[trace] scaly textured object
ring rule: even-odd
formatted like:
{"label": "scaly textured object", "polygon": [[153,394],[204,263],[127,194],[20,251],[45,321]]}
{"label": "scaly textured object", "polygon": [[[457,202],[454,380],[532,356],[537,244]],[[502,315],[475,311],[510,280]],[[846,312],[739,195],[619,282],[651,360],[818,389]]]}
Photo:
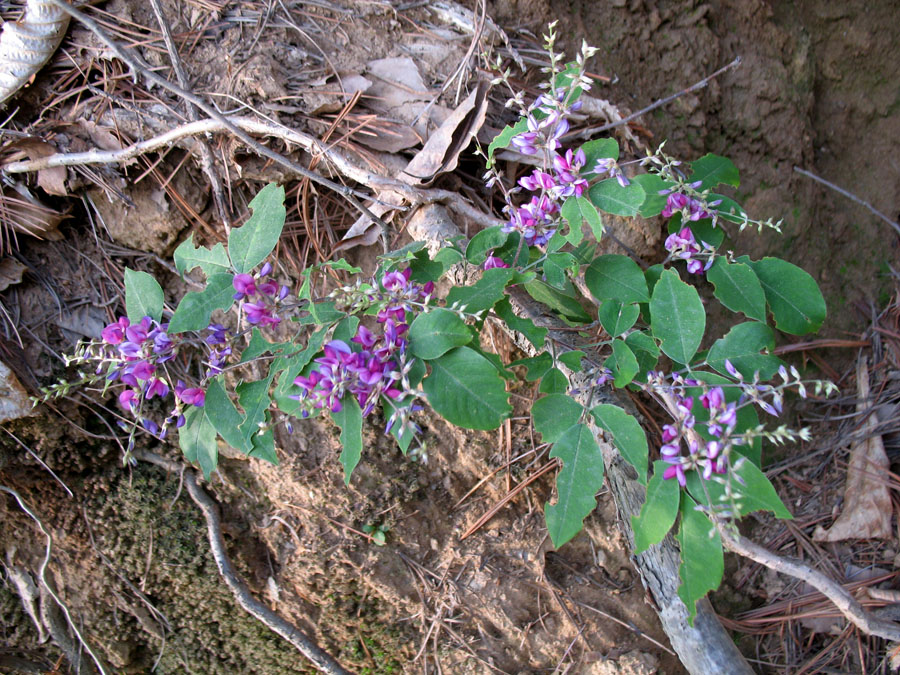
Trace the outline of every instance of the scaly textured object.
{"label": "scaly textured object", "polygon": [[52,56],[64,37],[69,21],[69,15],[52,3],[39,0],[27,0],[24,16],[18,22],[6,22],[0,33],[0,104],[4,103],[15,94],[35,75]]}

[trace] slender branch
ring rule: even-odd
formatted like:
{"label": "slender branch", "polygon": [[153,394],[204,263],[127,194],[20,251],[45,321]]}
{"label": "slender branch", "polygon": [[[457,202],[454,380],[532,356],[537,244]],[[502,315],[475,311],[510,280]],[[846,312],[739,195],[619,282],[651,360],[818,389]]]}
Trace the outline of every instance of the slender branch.
{"label": "slender branch", "polygon": [[227,130],[256,152],[280,165],[340,194],[362,213],[383,228],[389,227],[366,206],[355,198],[370,199],[368,195],[329,180],[259,143],[243,130],[230,122],[228,118],[198,96],[156,74],[141,58],[120,45],[106,34],[95,21],[63,0],[47,0],[52,4],[62,9],[86,27],[118,57],[136,73],[140,73],[149,81],[193,104],[211,118],[219,122]]}
{"label": "slender branch", "polygon": [[67,606],[50,584],[46,577],[46,571],[51,560],[53,540],[51,535],[40,519],[28,505],[17,491],[8,487],[0,485],[0,491],[5,492],[14,497],[23,511],[35,522],[46,539],[45,554],[39,569],[39,576],[42,586],[53,599],[65,616],[66,622],[76,637],[80,645],[87,651],[101,675],[107,675],[108,671],[103,662],[97,655],[82,635],[73,619]]}
{"label": "slender branch", "polygon": [[885,214],[875,208],[869,203],[863,200],[846,190],[810,172],[799,167],[795,166],[794,171],[812,179],[850,199],[860,205],[864,207],[891,226],[896,232],[900,233],[900,224],[890,218]]}
{"label": "slender branch", "polygon": [[619,120],[609,123],[598,128],[590,127],[574,134],[570,134],[567,138],[574,138],[587,137],[625,125],[638,118],[685,95],[706,87],[710,81],[722,74],[739,66],[743,60],[739,55],[733,61],[688,87],[666,97],[659,99],[648,106]]}
{"label": "slender branch", "polygon": [[334,659],[315,644],[311,638],[256,599],[234,569],[227,554],[216,503],[198,484],[196,474],[193,470],[185,470],[182,464],[164,458],[150,452],[136,451],[132,454],[136,458],[174,472],[183,472],[183,482],[196,505],[200,508],[206,520],[209,540],[214,559],[221,575],[242,608],[255,618],[289,642],[319,670],[330,675],[350,675],[348,671],[338,664]]}
{"label": "slender branch", "polygon": [[831,601],[845,617],[865,634],[879,637],[894,642],[900,642],[900,625],[873,616],[842,586],[818,571],[801,562],[784,558],[736,533],[719,519],[713,518],[726,549],[756,562],[774,571],[785,574],[807,583],[815,588]]}

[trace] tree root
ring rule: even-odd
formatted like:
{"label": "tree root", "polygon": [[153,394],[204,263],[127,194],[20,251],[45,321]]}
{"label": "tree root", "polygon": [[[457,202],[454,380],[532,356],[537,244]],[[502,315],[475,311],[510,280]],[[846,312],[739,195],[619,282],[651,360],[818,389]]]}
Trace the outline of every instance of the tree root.
{"label": "tree root", "polygon": [[320,671],[332,675],[348,675],[350,674],[303,632],[257,600],[235,570],[227,554],[216,503],[199,484],[194,470],[185,470],[182,464],[164,458],[152,453],[136,450],[132,455],[139,460],[147,462],[174,472],[183,472],[183,482],[192,499],[202,512],[206,521],[210,545],[215,562],[223,579],[239,604],[245,611],[289,642]]}

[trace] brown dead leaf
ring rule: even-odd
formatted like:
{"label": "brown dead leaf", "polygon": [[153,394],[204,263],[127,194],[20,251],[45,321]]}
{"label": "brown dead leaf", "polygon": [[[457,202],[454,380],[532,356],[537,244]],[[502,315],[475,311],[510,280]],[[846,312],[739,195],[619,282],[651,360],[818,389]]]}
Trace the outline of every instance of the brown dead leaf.
{"label": "brown dead leaf", "polygon": [[857,442],[852,446],[844,497],[844,510],[828,531],[818,526],[813,536],[815,542],[832,542],[853,539],[877,539],[892,537],[891,526],[892,506],[889,490],[885,477],[889,469],[889,463],[881,436],[876,433],[878,421],[869,401],[869,374],[866,359],[860,359],[857,369],[858,403],[857,408],[860,413],[868,413],[863,430],[864,440]]}
{"label": "brown dead leaf", "polygon": [[[405,170],[398,175],[399,180],[411,185],[420,185],[429,183],[440,173],[453,170],[457,165],[460,154],[468,145],[484,121],[486,112],[488,83],[481,80],[476,88],[429,138],[425,145],[407,165]],[[375,223],[368,217],[360,216],[334,250],[342,250],[361,245],[371,245],[378,240],[380,233]],[[376,204],[371,210],[380,217],[389,212],[391,208]],[[402,201],[398,195],[382,195],[380,199],[401,205]]]}
{"label": "brown dead leaf", "polygon": [[5,257],[0,262],[0,291],[6,290],[11,285],[17,284],[21,282],[23,274],[27,270],[26,266],[21,263],[14,258],[10,257]]}
{"label": "brown dead leaf", "polygon": [[[48,142],[36,137],[29,137],[16,140],[7,146],[10,150],[17,151],[8,161],[16,161],[24,157],[34,160],[56,154],[57,148]],[[59,196],[68,196],[68,191],[66,186],[67,172],[66,167],[59,166],[38,170],[38,185],[49,194]]]}
{"label": "brown dead leaf", "polygon": [[381,152],[396,153],[419,144],[422,140],[419,134],[409,125],[382,119],[378,119],[373,123],[358,131],[353,136],[353,140],[360,144]]}
{"label": "brown dead leaf", "polygon": [[33,411],[33,406],[26,391],[15,375],[5,363],[0,362],[0,423],[30,415]]}
{"label": "brown dead leaf", "polygon": [[438,174],[451,171],[456,168],[460,154],[469,144],[484,122],[488,101],[486,95],[489,87],[488,82],[481,80],[470,94],[429,138],[422,150],[410,161],[401,179],[408,183],[424,185],[430,183]]}

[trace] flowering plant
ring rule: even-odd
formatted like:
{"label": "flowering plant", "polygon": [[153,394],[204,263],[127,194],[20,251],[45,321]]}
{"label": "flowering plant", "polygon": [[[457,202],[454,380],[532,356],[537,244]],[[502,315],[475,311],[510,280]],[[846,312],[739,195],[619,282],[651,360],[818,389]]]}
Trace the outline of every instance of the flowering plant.
{"label": "flowering plant", "polygon": [[[362,455],[362,421],[382,406],[390,433],[406,454],[418,431],[414,417],[425,405],[453,424],[468,429],[497,429],[512,412],[505,380],[514,377],[508,366],[522,365],[542,393],[531,410],[534,426],[560,463],[556,501],[544,509],[552,544],[560,547],[579,532],[603,482],[604,462],[596,434],[602,432],[633,467],[648,496],[633,524],[637,554],[660,542],[677,521],[682,557],[680,593],[693,616],[696,601],[718,586],[723,572],[723,548],[715,523],[763,509],[787,519],[791,516],[761,469],[763,440],[778,443],[805,438],[807,431],[761,425],[757,410],[777,417],[787,391],[830,393],[830,383],[804,383],[799,372],[772,354],[776,329],[800,335],[818,330],[825,317],[825,303],[814,280],[805,271],[775,257],[755,261],[721,250],[729,227],[778,227],[778,223],[752,220],[734,200],[713,190],[739,184],[737,169],[728,159],[710,154],[685,165],[659,149],[643,157],[623,161],[617,140],[605,137],[567,148],[571,116],[580,109],[582,92],[591,87],[584,63],[594,51],[585,46],[574,62],[565,65],[548,37],[551,62],[545,92],[529,104],[515,91],[508,105],[519,108],[520,120],[504,129],[484,152],[488,170],[484,180],[504,196],[506,222],[477,233],[464,247],[452,242],[431,257],[421,241],[382,256],[372,279],[342,260],[310,267],[296,294],[272,278],[271,254],[285,225],[284,189],[270,184],[254,198],[249,222],[229,234],[228,246],[196,247],[190,238],[175,250],[175,266],[181,274],[199,267],[207,277],[203,290],[186,294],[165,323],[162,287],[147,273],[126,271],[126,315],[104,329],[100,340],[81,346],[71,362],[94,366],[79,382],[54,385],[45,395],[63,395],[77,383],[116,387],[133,436],[139,427],[162,438],[174,424],[185,456],[209,475],[217,464],[217,438],[251,456],[277,463],[272,426],[275,411],[292,420],[328,413],[341,430],[341,461],[348,482]],[[598,241],[605,236],[603,215],[666,219],[665,262],[645,267],[626,255],[598,255],[584,228]],[[652,463],[647,435],[636,417],[619,405],[587,403],[569,377],[576,372],[591,391],[610,387],[645,392],[670,418],[657,441],[658,459]],[[506,365],[480,345],[479,333],[491,315],[528,339],[536,355]],[[513,311],[512,289],[522,290],[582,336],[577,348],[553,341],[546,329]],[[706,339],[706,310],[697,288],[709,284],[714,301],[745,318],[715,342]],[[537,165],[509,186],[496,168],[496,151],[510,147]],[[458,263],[482,270],[475,281],[436,298],[434,284]],[[323,297],[314,297],[315,280],[327,267],[356,279]],[[204,367],[196,386],[186,386],[178,374],[187,352],[203,354]],[[214,312],[226,312],[238,305],[235,328],[211,321]],[[167,400],[160,425],[148,411],[159,400]],[[230,394],[226,371],[244,376]],[[263,364],[261,378],[251,364]]]}

